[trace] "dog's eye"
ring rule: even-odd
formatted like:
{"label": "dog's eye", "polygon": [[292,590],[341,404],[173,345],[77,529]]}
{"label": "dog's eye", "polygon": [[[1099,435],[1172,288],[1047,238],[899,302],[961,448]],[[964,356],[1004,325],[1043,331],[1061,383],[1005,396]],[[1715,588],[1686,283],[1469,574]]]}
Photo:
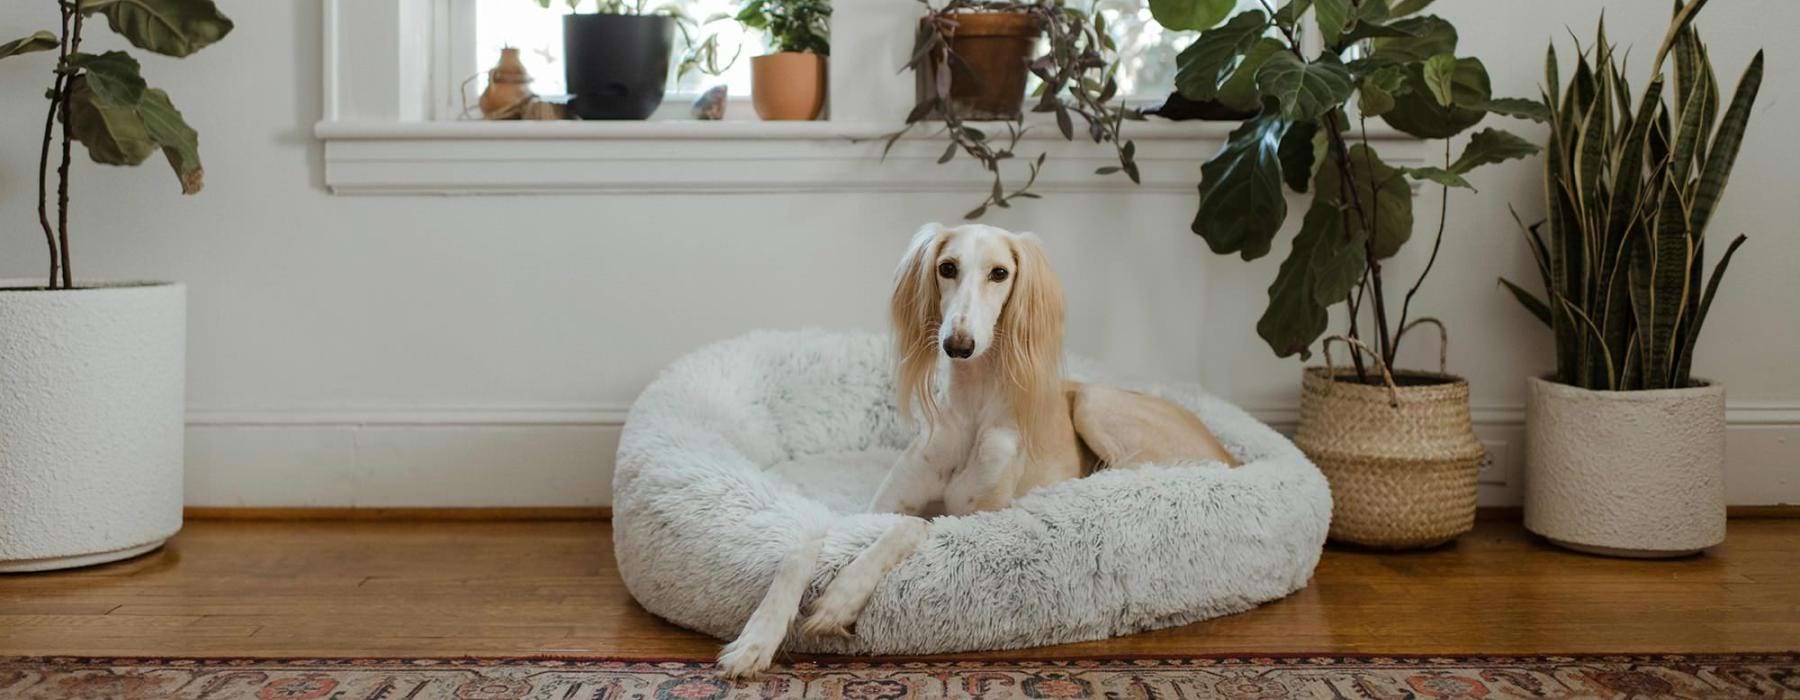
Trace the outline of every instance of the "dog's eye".
{"label": "dog's eye", "polygon": [[938,274],[942,277],[948,279],[955,279],[958,273],[958,269],[956,263],[952,261],[944,261],[938,267]]}
{"label": "dog's eye", "polygon": [[991,282],[1001,282],[1007,279],[1009,273],[1007,269],[1002,267],[994,267],[988,276]]}

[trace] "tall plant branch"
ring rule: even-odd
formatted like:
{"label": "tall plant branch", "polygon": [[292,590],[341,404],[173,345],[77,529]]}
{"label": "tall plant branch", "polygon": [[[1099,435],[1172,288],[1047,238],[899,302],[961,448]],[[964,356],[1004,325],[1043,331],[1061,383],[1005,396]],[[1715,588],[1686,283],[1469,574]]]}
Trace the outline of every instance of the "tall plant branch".
{"label": "tall plant branch", "polygon": [[50,95],[42,138],[38,171],[38,212],[40,224],[45,235],[50,261],[47,288],[56,288],[59,283],[60,258],[55,227],[51,223],[49,212],[49,159],[54,140],[56,118],[61,107],[66,78],[62,69],[66,63],[70,52],[69,35],[71,12],[67,3],[59,3],[61,18],[59,40],[57,70]]}
{"label": "tall plant branch", "polygon": [[[69,236],[69,190],[73,135],[72,116],[68,114],[74,83],[74,75],[60,64],[64,74],[53,110],[60,109],[65,113],[62,121],[60,165],[58,171],[58,252],[60,256],[62,288],[73,289]],[[73,15],[70,27],[66,33],[66,50],[63,59],[66,63],[67,57],[79,51],[84,19],[75,3],[65,0],[61,5],[65,14]]]}
{"label": "tall plant branch", "polygon": [[[1433,268],[1443,242],[1447,221],[1447,200],[1450,187],[1446,185],[1441,188],[1442,192],[1440,202],[1440,218],[1432,250],[1426,265],[1406,295],[1404,300],[1398,328],[1404,329],[1408,319],[1412,300]],[[1445,168],[1451,167],[1451,150],[1450,141],[1445,139]]]}

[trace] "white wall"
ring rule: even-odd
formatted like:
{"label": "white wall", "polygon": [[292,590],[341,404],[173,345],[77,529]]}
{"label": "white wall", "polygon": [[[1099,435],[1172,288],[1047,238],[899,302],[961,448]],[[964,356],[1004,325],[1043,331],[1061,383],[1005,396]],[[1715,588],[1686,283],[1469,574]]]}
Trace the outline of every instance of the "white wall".
{"label": "white wall", "polygon": [[[971,195],[851,195],[415,197],[333,197],[322,188],[321,146],[309,135],[320,111],[320,8],[307,0],[224,0],[239,29],[227,41],[186,62],[144,57],[151,85],[165,87],[201,132],[209,179],[204,195],[183,200],[160,163],[136,172],[77,164],[74,253],[81,277],[181,279],[191,287],[189,502],[198,505],[590,505],[606,503],[610,459],[622,410],[662,365],[696,345],[760,327],[880,328],[889,272],[908,234],[924,220],[954,218],[975,200]],[[1252,265],[1212,256],[1187,227],[1196,201],[1192,195],[1062,194],[991,215],[990,223],[1044,234],[1071,295],[1070,345],[1134,376],[1197,380],[1275,420],[1291,416],[1300,366],[1271,357],[1252,329],[1281,253]],[[1800,146],[1778,130],[1800,118],[1800,63],[1787,47],[1800,7],[1784,0],[1735,0],[1710,6],[1701,22],[1724,80],[1731,84],[1757,45],[1769,49],[1769,71],[1744,152],[1713,233],[1751,235],[1711,317],[1695,371],[1728,384],[1734,408],[1729,484],[1733,503],[1800,502],[1800,373],[1791,364],[1800,345],[1800,316],[1792,302],[1800,254],[1800,200],[1791,195]],[[1484,495],[1486,503],[1512,502],[1522,376],[1549,368],[1548,336],[1494,285],[1500,273],[1531,278],[1527,254],[1505,210],[1510,201],[1530,217],[1540,210],[1536,161],[1489,168],[1473,178],[1481,194],[1454,193],[1450,239],[1420,304],[1452,325],[1452,369],[1472,379],[1482,432],[1502,449],[1501,480]],[[1486,60],[1499,95],[1535,95],[1546,41],[1590,32],[1600,3],[1442,1],[1436,6],[1462,28],[1462,52]],[[45,268],[34,214],[35,143],[47,63],[39,56],[0,61],[0,124],[0,277],[36,275]],[[1635,45],[1636,77],[1662,35],[1666,3],[1618,2],[1604,8],[1615,38]],[[0,6],[0,33],[22,35],[53,22],[48,1]],[[1416,244],[1398,260],[1396,279],[1409,279],[1429,250]],[[1436,193],[1427,189],[1419,201],[1418,220],[1435,220]],[[1418,367],[1436,358],[1427,340],[1405,358]]]}

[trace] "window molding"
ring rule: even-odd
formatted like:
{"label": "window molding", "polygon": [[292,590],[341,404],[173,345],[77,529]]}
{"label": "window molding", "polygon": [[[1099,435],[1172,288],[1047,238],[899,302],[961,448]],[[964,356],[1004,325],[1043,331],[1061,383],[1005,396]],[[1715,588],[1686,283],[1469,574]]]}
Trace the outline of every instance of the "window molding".
{"label": "window molding", "polygon": [[[432,49],[472,13],[454,11],[460,0],[323,0],[323,116],[313,131],[324,144],[325,186],[340,195],[472,195],[597,193],[976,192],[990,184],[992,177],[966,156],[938,165],[945,143],[929,128],[916,129],[884,155],[884,136],[900,128],[913,100],[913,76],[893,70],[910,52],[918,5],[896,0],[836,0],[832,28],[835,44],[851,48],[831,57],[829,120],[810,122],[652,120],[609,122],[497,122],[440,120],[454,97],[458,67]],[[1136,186],[1119,174],[1097,175],[1095,169],[1117,163],[1111,145],[1063,141],[1054,125],[1027,119],[1028,129],[1008,181],[1022,181],[1024,161],[1043,151],[1050,157],[1035,189],[1047,192],[1193,193],[1199,179],[1198,166],[1216,151],[1235,124],[1210,122],[1131,122],[1125,135],[1137,142],[1142,183]],[[1384,158],[1400,164],[1423,164],[1423,142],[1385,128],[1370,130],[1370,140],[1382,142]],[[749,105],[735,99],[728,110],[747,110]]]}

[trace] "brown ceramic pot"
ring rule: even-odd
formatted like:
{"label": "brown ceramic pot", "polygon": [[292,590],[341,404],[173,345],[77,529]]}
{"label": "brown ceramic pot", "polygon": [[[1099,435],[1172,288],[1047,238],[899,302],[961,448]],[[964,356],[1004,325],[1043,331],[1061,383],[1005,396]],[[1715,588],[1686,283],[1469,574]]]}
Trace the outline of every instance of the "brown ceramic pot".
{"label": "brown ceramic pot", "polygon": [[[1032,15],[1014,12],[972,12],[953,15],[957,25],[950,39],[951,50],[970,68],[970,75],[953,68],[950,86],[952,107],[965,120],[1013,120],[1021,113],[1029,71],[1028,66],[1042,30]],[[921,101],[933,95],[937,60],[932,60],[919,73],[918,91]]]}
{"label": "brown ceramic pot", "polygon": [[752,58],[752,100],[756,113],[764,120],[813,120],[818,118],[824,106],[827,80],[827,62],[825,57],[816,54],[799,52],[783,52]]}

